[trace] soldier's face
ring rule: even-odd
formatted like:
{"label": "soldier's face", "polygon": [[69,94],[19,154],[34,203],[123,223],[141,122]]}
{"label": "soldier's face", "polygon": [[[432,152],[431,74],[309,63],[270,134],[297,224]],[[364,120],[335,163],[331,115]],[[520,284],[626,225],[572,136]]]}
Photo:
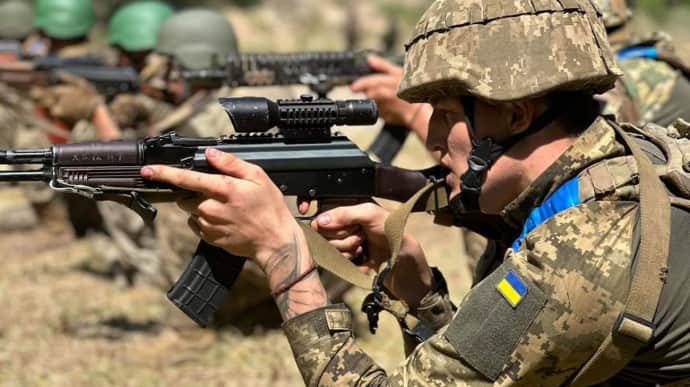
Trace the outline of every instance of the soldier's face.
{"label": "soldier's face", "polygon": [[[431,101],[434,111],[430,120],[426,147],[431,151],[440,153],[440,163],[454,171],[447,178],[447,182],[451,188],[451,198],[460,192],[460,177],[468,168],[468,160],[472,147],[470,135],[463,106],[458,97],[445,97]],[[516,190],[512,189],[515,178],[519,176],[511,158],[500,158],[489,171],[482,187],[482,194],[480,198],[480,204],[483,211],[487,213],[497,213],[514,198]],[[512,112],[509,104],[491,104],[481,101],[475,101],[474,124],[477,138],[490,137],[501,139],[507,137],[511,130]]]}

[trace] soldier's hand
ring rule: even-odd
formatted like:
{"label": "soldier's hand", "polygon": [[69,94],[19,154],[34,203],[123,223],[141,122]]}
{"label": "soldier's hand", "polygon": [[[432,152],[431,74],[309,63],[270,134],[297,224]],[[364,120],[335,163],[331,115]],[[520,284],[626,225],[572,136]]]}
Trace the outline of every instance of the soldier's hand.
{"label": "soldier's hand", "polygon": [[377,104],[380,117],[387,123],[393,125],[400,125],[409,127],[413,119],[420,104],[411,104],[397,97],[397,90],[402,77],[403,72],[402,68],[382,58],[375,55],[370,55],[367,59],[369,66],[378,73],[359,78],[351,86],[352,92],[361,92],[365,94],[367,98],[375,100]]}
{"label": "soldier's hand", "polygon": [[373,203],[365,203],[353,206],[339,207],[321,214],[312,221],[311,226],[328,240],[342,254],[349,259],[353,259],[365,254],[366,260],[362,265],[364,268],[377,270],[382,262],[390,257],[390,249],[384,233],[384,227],[385,221],[389,214],[385,209]]}
{"label": "soldier's hand", "polygon": [[148,118],[146,108],[136,94],[118,94],[112,101],[109,106],[114,120],[119,127],[124,128],[135,128],[137,122],[146,122]]}
{"label": "soldier's hand", "polygon": [[34,100],[40,105],[46,108],[53,117],[72,125],[81,120],[90,120],[96,108],[104,103],[103,99],[88,81],[67,73],[60,73],[60,79],[63,83],[54,86],[34,88],[31,93]]}
{"label": "soldier's hand", "polygon": [[142,168],[141,174],[145,178],[169,183],[189,191],[196,192],[197,196],[177,202],[179,206],[190,214],[189,225],[202,239],[235,255],[247,257],[254,260],[260,267],[265,268],[267,260],[284,246],[294,242],[298,237],[303,239],[303,233],[288,209],[279,190],[262,169],[255,165],[246,162],[230,154],[213,149],[206,149],[206,157],[211,165],[222,174],[209,174],[163,166],[149,166]]}
{"label": "soldier's hand", "polygon": [[[390,258],[390,249],[384,233],[384,226],[389,213],[384,209],[372,203],[367,203],[354,206],[340,207],[323,213],[312,222],[312,227],[322,235],[347,258],[351,259],[364,253],[367,259],[362,268],[378,270],[383,262]],[[407,302],[411,306],[416,306],[432,287],[432,274],[420,245],[415,239],[405,234],[402,242],[400,254],[392,271],[384,280],[384,284],[392,295]]]}

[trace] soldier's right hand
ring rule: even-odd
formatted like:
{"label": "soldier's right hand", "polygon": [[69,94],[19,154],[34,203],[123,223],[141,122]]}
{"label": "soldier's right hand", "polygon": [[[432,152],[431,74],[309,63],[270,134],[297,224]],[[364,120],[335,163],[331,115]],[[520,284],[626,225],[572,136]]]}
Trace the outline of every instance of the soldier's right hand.
{"label": "soldier's right hand", "polygon": [[365,94],[367,98],[375,100],[377,104],[379,112],[379,116],[388,124],[410,127],[414,118],[421,104],[411,104],[397,97],[398,86],[402,78],[403,70],[402,68],[376,55],[370,55],[367,59],[369,65],[372,70],[376,71],[376,74],[364,76],[352,83],[351,88],[352,92],[361,92]]}
{"label": "soldier's right hand", "polygon": [[[322,235],[348,259],[353,259],[365,253],[367,260],[361,265],[365,268],[376,270],[386,260],[390,257],[390,249],[384,233],[384,223],[390,212],[373,203],[364,203],[359,205],[339,207],[321,214],[312,221],[312,228]],[[364,250],[366,241],[366,251]]]}
{"label": "soldier's right hand", "polygon": [[[368,260],[362,264],[361,268],[378,270],[384,262],[390,258],[391,253],[384,231],[385,222],[390,212],[372,202],[358,205],[346,207],[339,207],[321,214],[312,223],[312,227],[322,235],[348,259],[352,259],[364,253]],[[408,235],[404,235],[402,243],[400,253],[391,273],[384,280],[384,284],[393,296],[405,301],[412,307],[416,307],[421,299],[432,289],[433,276],[422,249],[418,242]]]}

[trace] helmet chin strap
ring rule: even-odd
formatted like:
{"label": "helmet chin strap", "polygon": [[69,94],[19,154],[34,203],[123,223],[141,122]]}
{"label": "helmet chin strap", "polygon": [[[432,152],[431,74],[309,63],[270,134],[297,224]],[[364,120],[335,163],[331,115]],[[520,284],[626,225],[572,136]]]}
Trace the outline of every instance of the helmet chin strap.
{"label": "helmet chin strap", "polygon": [[[491,137],[485,137],[478,139],[475,127],[475,99],[471,97],[461,97],[460,100],[463,106],[472,147],[468,160],[468,170],[460,176],[461,184],[461,193],[454,198],[450,200],[450,208],[459,224],[464,220],[478,218],[474,216],[468,217],[469,213],[480,213],[479,200],[483,183],[485,182],[486,174],[496,160],[518,142],[530,135],[539,131],[548,125],[561,115],[563,111],[563,107],[552,107],[537,118],[527,129],[504,140],[497,141]],[[488,232],[479,232],[485,234]]]}

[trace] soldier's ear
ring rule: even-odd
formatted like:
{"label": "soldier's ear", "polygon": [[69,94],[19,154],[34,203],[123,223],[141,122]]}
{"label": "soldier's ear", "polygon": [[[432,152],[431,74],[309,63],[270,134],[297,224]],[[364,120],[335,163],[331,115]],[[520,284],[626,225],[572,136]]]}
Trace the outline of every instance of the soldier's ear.
{"label": "soldier's ear", "polygon": [[529,128],[533,121],[537,118],[538,102],[532,98],[528,100],[522,100],[511,102],[510,105],[512,113],[510,123],[510,133],[513,135],[520,133]]}

